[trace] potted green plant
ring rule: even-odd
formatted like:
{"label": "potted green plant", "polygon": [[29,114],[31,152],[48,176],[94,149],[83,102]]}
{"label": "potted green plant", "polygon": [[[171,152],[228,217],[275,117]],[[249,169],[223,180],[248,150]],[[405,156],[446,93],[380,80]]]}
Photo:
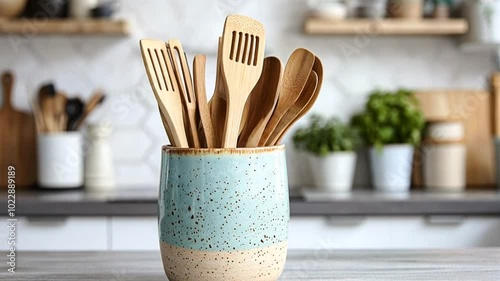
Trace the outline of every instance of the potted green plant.
{"label": "potted green plant", "polygon": [[395,192],[408,191],[410,186],[414,146],[420,143],[422,136],[422,132],[425,122],[423,114],[416,99],[411,91],[401,89],[395,92],[376,91],[372,92],[365,106],[365,110],[361,113],[353,117],[352,122],[359,130],[362,137],[367,144],[371,146],[369,150],[372,176],[372,181],[376,189],[380,191],[391,192]]}
{"label": "potted green plant", "polygon": [[335,118],[326,119],[318,115],[313,115],[310,119],[309,124],[305,127],[300,128],[294,133],[293,140],[297,149],[308,153],[312,174],[315,185],[321,189],[336,192],[345,192],[351,189],[353,180],[356,161],[356,155],[355,151],[360,143],[360,137],[356,130],[348,124],[344,124]]}

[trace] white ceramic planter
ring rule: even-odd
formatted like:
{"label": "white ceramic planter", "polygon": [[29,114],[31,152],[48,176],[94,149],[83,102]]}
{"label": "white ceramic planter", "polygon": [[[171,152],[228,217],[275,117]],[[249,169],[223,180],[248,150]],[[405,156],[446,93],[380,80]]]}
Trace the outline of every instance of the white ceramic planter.
{"label": "white ceramic planter", "polygon": [[449,144],[433,144],[425,145],[423,149],[424,156],[423,175],[424,185],[428,190],[435,191],[464,191],[466,184],[466,148],[464,143],[451,143]]}
{"label": "white ceramic planter", "polygon": [[393,145],[385,145],[382,149],[370,148],[370,158],[372,182],[377,191],[386,192],[408,192],[410,187],[411,181],[412,164],[414,147],[412,145],[404,144],[395,144]]}
{"label": "white ceramic planter", "polygon": [[83,153],[83,140],[80,132],[66,132],[62,133],[43,134],[38,136],[37,144],[38,146],[38,182],[41,187],[46,188],[53,188],[57,189],[66,188],[77,188],[83,186],[83,164],[84,160]]}
{"label": "white ceramic planter", "polygon": [[468,20],[469,24],[469,31],[464,37],[464,42],[483,43],[500,43],[500,0],[468,0],[463,2],[462,11],[462,16]]}
{"label": "white ceramic planter", "polygon": [[353,182],[356,163],[356,152],[335,152],[324,157],[320,157],[315,155],[309,154],[309,159],[314,182],[319,189],[332,192],[347,192],[351,190]]}

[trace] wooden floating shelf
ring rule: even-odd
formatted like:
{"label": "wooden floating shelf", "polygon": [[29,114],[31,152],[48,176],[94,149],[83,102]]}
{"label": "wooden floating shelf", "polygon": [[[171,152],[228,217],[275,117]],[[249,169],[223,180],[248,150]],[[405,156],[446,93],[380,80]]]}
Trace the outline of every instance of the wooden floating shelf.
{"label": "wooden floating shelf", "polygon": [[312,17],[306,19],[304,27],[306,34],[321,35],[350,35],[363,34],[386,35],[458,35],[465,34],[468,30],[468,22],[464,19],[449,19],[443,20],[429,19],[415,20],[393,19],[351,19],[334,21]]}
{"label": "wooden floating shelf", "polygon": [[18,19],[12,20],[4,19],[0,19],[0,34],[13,34],[30,36],[45,35],[99,35],[122,36],[129,34],[129,26],[127,21],[123,20],[95,20],[91,19],[85,20],[63,19]]}

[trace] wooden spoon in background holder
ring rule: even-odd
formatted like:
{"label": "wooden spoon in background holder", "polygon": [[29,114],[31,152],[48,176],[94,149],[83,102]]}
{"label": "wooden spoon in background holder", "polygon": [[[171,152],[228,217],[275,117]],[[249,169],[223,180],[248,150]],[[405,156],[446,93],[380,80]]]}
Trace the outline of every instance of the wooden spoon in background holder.
{"label": "wooden spoon in background holder", "polygon": [[280,120],[293,105],[300,95],[305,85],[308,80],[315,61],[315,55],[306,49],[299,48],[292,53],[286,64],[281,85],[279,91],[279,98],[275,109],[265,129],[259,142],[259,146],[265,146],[272,134],[275,130]]}
{"label": "wooden spoon in background holder", "polygon": [[186,148],[189,147],[184,126],[183,105],[176,80],[172,65],[168,55],[168,51],[165,42],[158,40],[141,40],[140,43],[143,61],[148,75],[149,81],[160,109],[162,115],[167,125],[167,134],[171,142],[178,147]]}
{"label": "wooden spoon in background holder", "polygon": [[250,95],[245,106],[245,110],[248,115],[242,119],[242,127],[244,127],[239,137],[238,147],[257,147],[266,125],[271,117],[277,103],[279,96],[279,89],[283,72],[283,65],[280,59],[276,57],[267,57],[264,61],[263,71],[259,80]]}
{"label": "wooden spoon in background holder", "polygon": [[213,126],[214,138],[215,143],[215,147],[222,148],[223,146],[222,142],[224,130],[227,107],[227,101],[226,99],[228,90],[227,87],[226,79],[223,72],[222,65],[222,37],[219,36],[217,57],[216,76],[215,86],[214,93],[212,97],[209,102],[209,108]]}
{"label": "wooden spoon in background holder", "polygon": [[77,98],[69,98],[66,103],[65,112],[67,117],[67,121],[66,130],[69,131],[76,131],[78,121],[83,113],[84,109],[84,103],[80,98],[76,97]]}
{"label": "wooden spoon in background holder", "polygon": [[190,147],[196,148],[200,148],[200,143],[198,133],[198,126],[196,122],[197,108],[196,98],[193,87],[193,83],[186,55],[179,40],[168,40],[167,48],[173,67],[173,69],[179,90],[181,94],[185,116],[184,123],[186,133]]}
{"label": "wooden spoon in background holder", "polygon": [[90,114],[90,113],[94,111],[96,107],[104,102],[105,97],[104,93],[100,91],[96,91],[89,99],[87,103],[85,105],[81,116],[77,121],[75,126],[77,130],[78,129],[79,129]]}
{"label": "wooden spoon in background holder", "polygon": [[286,112],[283,116],[266,142],[265,146],[271,146],[275,145],[278,141],[281,135],[291,126],[293,122],[296,118],[301,112],[309,103],[312,99],[314,95],[318,82],[318,77],[315,71],[312,71],[307,82],[302,91],[299,97],[295,102]]}
{"label": "wooden spoon in background holder", "polygon": [[244,107],[249,95],[259,79],[261,75],[264,60],[265,42],[265,31],[263,25],[259,22],[251,18],[238,15],[231,15],[226,18],[223,35],[222,52],[222,68],[227,83],[228,93],[226,97],[227,103],[227,107],[223,137],[223,147],[228,148],[235,148],[237,144],[241,120]]}
{"label": "wooden spoon in background holder", "polygon": [[66,130],[67,122],[68,118],[66,112],[67,97],[66,93],[62,92],[56,92],[55,96],[54,97],[54,115],[56,127],[57,132],[65,131]]}
{"label": "wooden spoon in background holder", "polygon": [[[317,75],[317,84],[314,91],[313,95],[309,101],[300,111],[293,119],[287,127],[283,131],[278,139],[274,143],[269,145],[278,145],[282,140],[288,130],[301,118],[312,108],[318,97],[321,89],[323,78],[323,67],[321,61],[318,57],[315,57],[315,61],[314,63],[313,70]],[[310,91],[310,89],[306,89],[308,86],[312,88],[312,83],[310,84],[306,84],[302,94],[307,91]],[[296,103],[297,105],[298,99]]]}
{"label": "wooden spoon in background holder", "polygon": [[57,124],[55,116],[55,107],[56,107],[54,98],[56,94],[55,86],[51,83],[47,84],[41,86],[38,93],[38,100],[43,118],[45,126],[45,132],[53,132],[57,131]]}
{"label": "wooden spoon in background holder", "polygon": [[196,120],[196,124],[200,124],[201,128],[200,137],[200,143],[202,143],[202,146],[208,148],[213,148],[215,145],[213,126],[207,102],[206,91],[205,73],[206,63],[206,55],[197,55],[194,57],[193,64],[194,90],[196,97],[196,104],[198,112],[197,116],[200,118]]}

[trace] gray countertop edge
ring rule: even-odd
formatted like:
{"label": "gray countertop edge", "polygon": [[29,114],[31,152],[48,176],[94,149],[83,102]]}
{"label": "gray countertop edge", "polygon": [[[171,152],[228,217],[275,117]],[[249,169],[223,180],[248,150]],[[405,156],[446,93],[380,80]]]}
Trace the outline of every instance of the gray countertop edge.
{"label": "gray countertop edge", "polygon": [[[370,201],[307,202],[302,200],[292,200],[290,203],[290,210],[291,216],[398,216],[433,215],[500,216],[500,203],[497,201],[483,201],[479,202],[455,201]],[[84,202],[33,202],[19,203],[16,209],[16,216],[157,216],[157,204],[152,202],[132,202],[120,203],[98,202],[82,201]],[[2,216],[7,215],[5,207],[0,214]]]}

